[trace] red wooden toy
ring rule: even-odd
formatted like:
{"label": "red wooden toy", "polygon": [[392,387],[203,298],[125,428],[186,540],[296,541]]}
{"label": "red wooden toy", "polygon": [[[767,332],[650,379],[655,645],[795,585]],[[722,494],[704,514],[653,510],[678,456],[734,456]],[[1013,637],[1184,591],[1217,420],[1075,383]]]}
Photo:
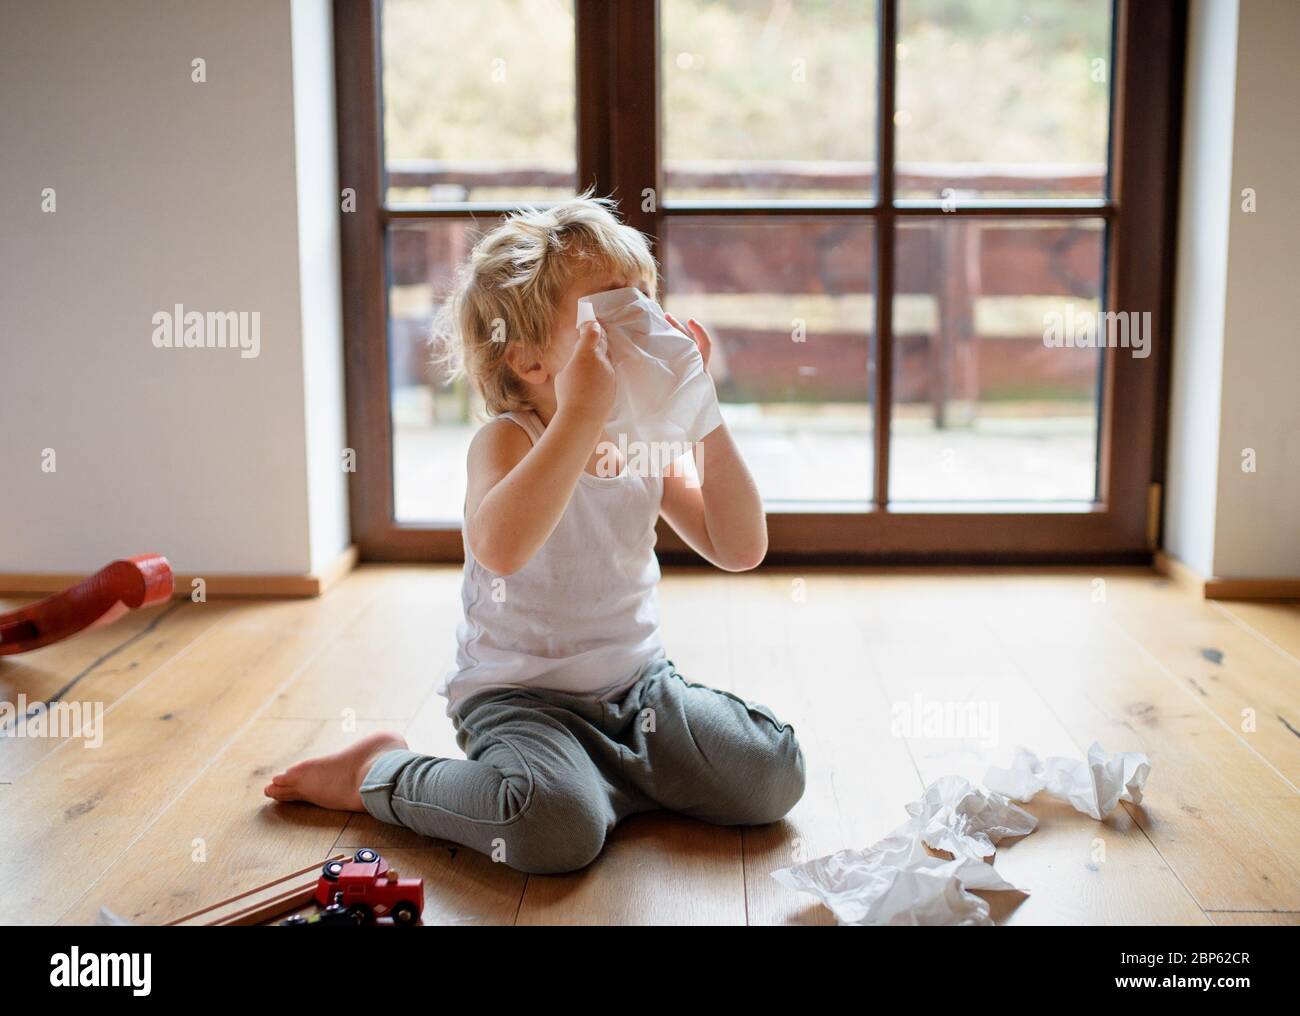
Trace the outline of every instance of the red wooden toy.
{"label": "red wooden toy", "polygon": [[35,650],[92,627],[112,623],[130,610],[163,602],[172,597],[174,585],[172,571],[167,559],[159,555],[142,555],[113,563],[81,582],[61,592],[17,611],[0,615],[0,656]]}
{"label": "red wooden toy", "polygon": [[382,917],[390,917],[395,925],[414,925],[418,920],[423,910],[424,892],[422,879],[401,879],[374,850],[362,849],[357,851],[352,861],[336,860],[327,861],[318,880],[315,900],[327,909],[324,915],[339,918],[339,923],[365,924]]}

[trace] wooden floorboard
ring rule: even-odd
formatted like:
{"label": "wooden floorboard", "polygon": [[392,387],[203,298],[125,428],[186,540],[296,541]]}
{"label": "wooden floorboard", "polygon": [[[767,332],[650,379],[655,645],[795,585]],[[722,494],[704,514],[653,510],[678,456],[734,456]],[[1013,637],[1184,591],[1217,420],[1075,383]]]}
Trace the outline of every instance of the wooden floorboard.
{"label": "wooden floorboard", "polygon": [[1213,911],[1209,914],[1214,924],[1226,926],[1300,926],[1300,912],[1251,912]]}
{"label": "wooden floorboard", "polygon": [[923,786],[905,741],[891,736],[889,702],[877,675],[861,653],[854,653],[854,606],[840,578],[832,573],[778,570],[732,586],[727,597],[737,694],[769,706],[782,721],[793,724],[804,752],[807,775],[805,795],[784,823],[745,830],[743,840],[748,915],[751,924],[833,924],[833,915],[804,895],[793,893],[770,877],[774,870],[848,847],[866,847],[906,819],[905,804],[919,796]]}
{"label": "wooden floorboard", "polygon": [[[133,624],[115,625],[87,634],[84,645],[77,637],[14,659],[12,667],[0,661],[0,684],[14,682],[9,690],[0,689],[0,699],[16,702],[16,690],[25,692],[30,703],[35,695],[44,702],[50,694],[62,692],[61,701],[102,707],[107,718],[118,701],[222,619],[230,609],[224,604],[193,604],[186,600],[128,615]],[[63,744],[62,737],[0,739],[0,780],[12,780]]]}
{"label": "wooden floorboard", "polygon": [[7,866],[0,874],[0,922],[56,922],[118,859],[204,770],[232,739],[270,705],[276,691],[329,646],[332,637],[378,590],[379,575],[362,573],[321,600],[250,604],[231,608],[229,614],[120,700],[107,715],[104,743],[99,749],[68,748],[50,753],[15,783],[24,803],[0,828],[0,854],[31,859],[36,863]]}
{"label": "wooden floorboard", "polygon": [[357,737],[373,731],[373,724],[361,724],[357,731],[345,733],[337,722],[318,720],[284,720],[264,715],[207,766],[191,784],[179,791],[164,811],[152,819],[64,915],[61,923],[81,924],[93,921],[102,907],[138,923],[160,924],[262,884],[328,856],[348,816],[304,805],[272,805],[261,792],[270,775],[301,757],[338,750]]}
{"label": "wooden floorboard", "polygon": [[168,624],[177,617],[177,607],[184,611],[185,605],[168,603],[129,613],[114,624],[89,630],[75,637],[26,653],[0,658],[0,697],[12,703],[21,693],[30,701],[44,701],[72,682],[111,663],[124,647],[131,645],[151,629]]}
{"label": "wooden floorboard", "polygon": [[453,661],[452,643],[449,637],[460,610],[459,574],[451,570],[392,568],[387,571],[379,593],[352,625],[339,633],[331,648],[327,671],[321,670],[283,690],[271,708],[275,717],[389,721],[401,726],[407,725]]}
{"label": "wooden floorboard", "polygon": [[[1204,603],[1138,569],[860,571],[782,568],[737,577],[703,570],[669,571],[662,584],[663,626],[668,653],[686,677],[764,703],[797,729],[809,769],[805,797],[783,823],[755,829],[722,829],[667,814],[637,815],[614,831],[602,856],[584,872],[529,878],[476,853],[359,816],[266,802],[260,789],[273,770],[380,728],[402,731],[417,751],[461,757],[436,686],[452,660],[459,605],[459,569],[444,567],[366,567],[319,600],[205,604],[177,600],[32,654],[0,660],[0,699],[48,697],[76,677],[75,698],[104,704],[106,733],[100,749],[52,739],[0,738],[0,849],[11,862],[0,875],[0,922],[84,923],[105,907],[140,922],[162,921],[342,849],[375,846],[403,873],[426,879],[426,924],[825,924],[830,912],[770,879],[771,870],[846,847],[865,847],[900,823],[927,781],[951,772],[979,781],[989,763],[1005,764],[1020,742],[1042,754],[1081,755],[1095,738],[1108,750],[1143,750],[1154,763],[1145,801],[1096,822],[1062,805],[1034,802],[1041,828],[998,852],[998,869],[1030,895],[989,894],[996,919],[1005,924],[1294,924],[1300,921],[1300,883],[1294,858],[1300,846],[1300,694],[1300,606]],[[900,729],[894,719],[920,702],[980,704],[996,723],[977,731]]]}
{"label": "wooden floorboard", "polygon": [[[1166,669],[1112,617],[1113,600],[1098,605],[1089,599],[1090,583],[1073,586],[1036,579],[1004,583],[988,593],[989,624],[996,625],[1023,677],[1036,688],[1079,745],[1097,738],[1107,750],[1142,750],[1152,758],[1153,772],[1143,806],[1126,808],[1203,910],[1295,909],[1300,890],[1293,854],[1300,839],[1300,799],[1293,787],[1203,700]],[[1146,587],[1152,579],[1118,574],[1107,579],[1111,586],[1131,581]]]}
{"label": "wooden floorboard", "polygon": [[[926,578],[889,581],[870,603],[878,608],[863,618],[861,651],[874,661],[893,702],[914,715],[951,709],[953,720],[909,732],[906,738],[925,784],[947,774],[962,775],[978,786],[990,765],[1008,766],[1019,744],[1041,756],[1082,757],[1087,749],[1018,670],[992,619],[985,616],[986,582],[944,581]],[[1121,808],[1099,822],[1066,806],[1036,801],[1026,807],[1041,821],[1035,833],[998,850],[996,866],[1006,879],[1030,892],[1023,900],[1009,894],[990,894],[999,923],[1026,924],[1207,923],[1201,909],[1133,819]],[[898,606],[926,602],[941,633],[899,623]],[[965,618],[952,626],[961,635],[948,638],[946,618]]]}
{"label": "wooden floorboard", "polygon": [[1271,645],[1278,651],[1284,653],[1294,661],[1300,664],[1300,604],[1280,602],[1215,601],[1210,605],[1223,616],[1228,618],[1259,639]]}
{"label": "wooden floorboard", "polygon": [[1109,616],[1151,656],[1161,669],[1205,705],[1227,727],[1241,733],[1243,742],[1296,787],[1300,776],[1300,661],[1255,635],[1210,603],[1191,601],[1179,591],[1142,580],[1113,582]]}

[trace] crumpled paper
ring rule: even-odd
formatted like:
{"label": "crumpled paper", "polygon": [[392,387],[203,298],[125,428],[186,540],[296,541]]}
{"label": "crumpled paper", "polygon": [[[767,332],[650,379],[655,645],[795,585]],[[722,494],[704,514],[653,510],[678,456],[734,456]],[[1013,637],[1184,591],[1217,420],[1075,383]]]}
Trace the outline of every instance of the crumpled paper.
{"label": "crumpled paper", "polygon": [[961,777],[945,776],[930,785],[920,800],[907,805],[907,811],[922,827],[922,839],[926,846],[958,858],[984,860],[994,856],[996,843],[1005,838],[1027,835],[1037,827],[1037,819],[998,793],[987,794]]}
{"label": "crumpled paper", "polygon": [[[929,786],[921,799],[906,806],[911,819],[865,851],[847,850],[772,873],[782,885],[817,896],[844,925],[992,925],[989,903],[967,890],[998,891],[1016,890],[982,859],[993,856],[995,843],[1008,836],[1024,835],[1036,828],[1036,819],[998,794],[987,795],[960,777],[947,775]],[[954,855],[950,861],[930,855],[926,847]]]}
{"label": "crumpled paper", "polygon": [[[920,799],[906,806],[910,819],[866,850],[846,850],[771,873],[784,886],[813,895],[831,909],[840,923],[848,925],[992,925],[989,903],[973,892],[1021,890],[1004,880],[989,863],[1000,840],[1026,835],[1037,829],[1037,819],[1010,800],[1028,801],[1042,789],[1068,800],[1081,811],[1099,819],[1123,799],[1138,804],[1151,764],[1141,753],[1106,754],[1096,742],[1090,747],[1087,761],[1056,757],[1041,761],[1029,750],[1020,747],[1010,769],[989,768],[984,791],[959,776],[944,776],[929,785]],[[932,855],[933,850],[952,856],[950,860]]]}
{"label": "crumpled paper", "polygon": [[990,768],[984,778],[984,785],[1014,800],[1026,803],[1040,792],[1065,800],[1077,810],[1099,820],[1112,811],[1120,801],[1141,804],[1142,790],[1150,771],[1150,762],[1146,754],[1135,752],[1106,753],[1098,742],[1089,747],[1087,761],[1062,757],[1052,757],[1042,760],[1026,748],[1019,747],[1010,769]]}
{"label": "crumpled paper", "polygon": [[578,302],[577,323],[597,319],[605,332],[608,353],[618,386],[606,432],[617,442],[664,447],[696,443],[723,422],[715,390],[695,341],[670,325],[661,307],[637,288],[625,288],[583,297]]}
{"label": "crumpled paper", "polygon": [[773,871],[773,877],[788,888],[813,894],[845,925],[992,925],[989,903],[967,889],[1008,890],[1016,888],[1000,878],[992,867],[980,861],[962,860],[945,861],[926,855],[901,866],[895,864],[898,852],[885,844],[896,836],[892,835],[866,851],[846,850],[790,868]]}

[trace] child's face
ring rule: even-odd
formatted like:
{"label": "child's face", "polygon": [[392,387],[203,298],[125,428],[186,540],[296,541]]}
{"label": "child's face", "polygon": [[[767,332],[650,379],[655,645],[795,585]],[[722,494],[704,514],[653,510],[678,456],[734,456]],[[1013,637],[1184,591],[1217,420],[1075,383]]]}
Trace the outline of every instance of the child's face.
{"label": "child's face", "polygon": [[568,363],[578,338],[578,331],[576,323],[578,302],[581,298],[595,294],[623,288],[640,288],[646,295],[651,295],[645,280],[631,278],[625,275],[606,270],[580,274],[568,287],[560,301],[553,320],[551,344],[542,358],[552,383],[555,375]]}

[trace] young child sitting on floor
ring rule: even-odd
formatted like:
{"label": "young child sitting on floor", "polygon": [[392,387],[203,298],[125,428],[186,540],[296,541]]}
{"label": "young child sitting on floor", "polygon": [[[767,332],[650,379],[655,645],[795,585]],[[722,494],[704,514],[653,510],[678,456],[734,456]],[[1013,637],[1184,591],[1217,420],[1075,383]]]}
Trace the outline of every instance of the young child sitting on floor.
{"label": "young child sitting on floor", "polygon": [[[660,514],[692,548],[721,569],[740,572],[760,564],[768,541],[758,490],[724,422],[703,437],[698,480],[677,470],[609,470],[610,438],[603,432],[616,396],[616,378],[598,322],[575,323],[579,298],[630,286],[655,298],[658,272],[644,236],[611,215],[612,202],[585,197],[512,216],[476,244],[446,310],[451,353],[484,398],[493,419],[477,433],[469,450],[465,517],[464,620],[458,630],[458,667],[443,686],[465,761],[421,755],[394,733],[369,736],[345,751],[293,765],[264,789],[267,797],[371,814],[380,820],[468,846],[529,873],[577,870],[596,858],[614,825],[630,814],[662,808],[723,826],[779,821],[804,793],[804,761],[793,731],[763,707],[684,679],[666,657],[659,633],[655,524]],[[707,367],[711,339],[693,318],[686,329],[670,317],[672,325],[694,340]]]}

